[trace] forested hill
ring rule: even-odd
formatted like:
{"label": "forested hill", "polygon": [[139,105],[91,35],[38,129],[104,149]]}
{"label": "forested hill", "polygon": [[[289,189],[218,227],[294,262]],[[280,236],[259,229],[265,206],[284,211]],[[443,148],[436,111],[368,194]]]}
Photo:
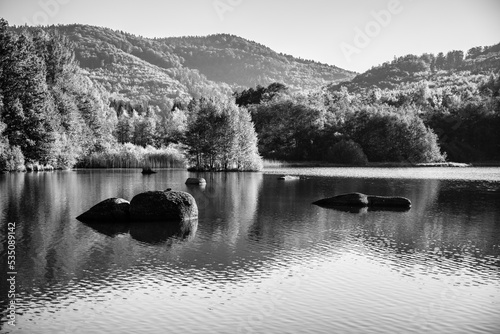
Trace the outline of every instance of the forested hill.
{"label": "forested hill", "polygon": [[197,69],[211,80],[247,87],[259,85],[266,86],[274,82],[282,82],[293,90],[300,90],[316,88],[330,82],[337,82],[351,79],[356,73],[341,69],[337,67],[309,60],[302,59],[276,52],[265,46],[234,35],[224,34],[217,34],[204,37],[188,37],[166,38],[159,41],[173,47],[173,52],[184,59],[184,65],[190,68]]}
{"label": "forested hill", "polygon": [[160,42],[123,32],[101,27],[74,24],[46,27],[42,29],[50,32],[54,31],[66,37],[72,42],[76,58],[81,68],[87,71],[92,80],[99,83],[109,92],[112,99],[130,101],[136,104],[146,103],[150,105],[155,105],[164,111],[171,109],[175,101],[188,101],[193,97],[197,98],[207,95],[230,95],[232,91],[228,84],[212,82],[197,71],[185,67],[181,58],[172,52],[173,48]]}
{"label": "forested hill", "polygon": [[292,90],[304,90],[318,88],[330,82],[352,79],[354,72],[345,71],[337,67],[299,59],[287,55],[279,54],[264,46],[235,36],[222,34],[203,37],[187,37],[156,39],[150,39],[107,28],[75,24],[46,27],[45,30],[56,30],[61,34],[67,36],[74,44],[76,59],[82,68],[88,71],[91,79],[102,84],[114,99],[130,100],[136,103],[146,101],[165,110],[171,107],[174,100],[187,100],[193,97],[212,95],[231,95],[233,91],[257,85],[267,85],[273,82],[282,82]]}
{"label": "forested hill", "polygon": [[459,50],[455,50],[444,53],[442,52],[435,55],[431,53],[426,53],[419,56],[412,54],[396,58],[392,61],[384,63],[356,76],[352,80],[339,83],[335,81],[328,86],[331,91],[339,90],[343,86],[347,88],[349,92],[358,92],[363,90],[372,88],[389,89],[400,89],[410,85],[424,81],[431,82],[437,86],[448,86],[452,83],[457,81],[457,77],[468,78],[474,79],[475,76],[488,75],[492,72],[496,72],[500,71],[500,43],[492,46],[480,47],[473,47],[465,53]]}

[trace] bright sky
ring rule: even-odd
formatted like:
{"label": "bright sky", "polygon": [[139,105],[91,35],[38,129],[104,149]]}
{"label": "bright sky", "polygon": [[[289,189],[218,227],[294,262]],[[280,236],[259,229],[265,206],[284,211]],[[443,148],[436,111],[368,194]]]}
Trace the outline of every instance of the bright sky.
{"label": "bright sky", "polygon": [[467,50],[472,47],[490,45],[500,42],[500,0],[141,0],[135,1],[121,0],[0,0],[0,16],[8,20],[10,24],[65,24],[78,23],[109,27],[148,37],[158,37],[230,33],[261,43],[276,51],[307,59],[311,59],[360,72],[401,55],[456,50]]}

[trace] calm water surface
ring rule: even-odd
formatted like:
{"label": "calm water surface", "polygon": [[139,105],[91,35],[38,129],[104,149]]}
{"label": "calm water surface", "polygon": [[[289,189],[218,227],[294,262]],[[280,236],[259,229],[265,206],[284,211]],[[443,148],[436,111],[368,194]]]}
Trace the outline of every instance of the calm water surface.
{"label": "calm water surface", "polygon": [[[185,178],[197,175],[181,170],[163,170],[152,176],[143,176],[136,170],[104,170],[0,175],[0,248],[1,258],[0,333],[390,333],[497,333],[500,326],[500,168],[405,168],[358,169],[316,168],[307,169],[270,170],[264,173],[198,174],[208,180],[205,188],[184,186]],[[101,200],[111,197],[130,198],[146,190],[162,190],[168,187],[189,192],[196,198],[200,213],[197,230],[183,238],[168,235],[158,226],[147,229],[124,226],[86,226],[74,218]],[[410,198],[414,206],[407,212],[371,211],[347,212],[317,207],[309,203],[321,198],[352,191],[384,195],[398,195]],[[18,308],[15,328],[5,322],[7,295],[6,273],[7,222],[16,222]],[[299,180],[280,182],[273,173],[310,175]]]}

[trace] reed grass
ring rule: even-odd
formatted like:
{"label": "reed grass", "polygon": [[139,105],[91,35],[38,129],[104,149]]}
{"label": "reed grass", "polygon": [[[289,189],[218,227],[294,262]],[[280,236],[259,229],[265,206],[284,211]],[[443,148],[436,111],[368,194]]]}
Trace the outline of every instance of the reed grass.
{"label": "reed grass", "polygon": [[122,144],[106,152],[102,152],[94,153],[81,159],[78,163],[76,167],[81,168],[143,168],[147,167],[152,168],[186,168],[186,161],[182,148],[171,146],[159,149],[149,146],[145,148],[128,143]]}

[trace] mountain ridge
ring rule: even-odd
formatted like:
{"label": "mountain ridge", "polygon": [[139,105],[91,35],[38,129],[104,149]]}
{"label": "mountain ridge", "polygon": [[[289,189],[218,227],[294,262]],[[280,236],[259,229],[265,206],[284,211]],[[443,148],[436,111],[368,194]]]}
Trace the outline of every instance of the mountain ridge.
{"label": "mountain ridge", "polygon": [[[227,52],[246,52],[253,51],[254,54],[263,54],[272,58],[276,61],[280,61],[305,65],[312,65],[320,68],[326,71],[328,69],[338,75],[336,76],[327,72],[323,72],[323,78],[327,81],[338,81],[344,78],[352,77],[356,72],[343,69],[336,66],[313,60],[306,59],[283,53],[279,53],[264,45],[254,41],[236,35],[223,33],[204,36],[194,36],[172,37],[156,39],[175,45],[178,49],[177,54],[183,57],[190,66],[190,68],[196,68],[201,71],[199,60],[191,56],[189,49],[196,45],[201,46],[212,51]],[[265,85],[279,81],[274,78],[265,79],[258,82],[248,82],[248,77],[238,82],[233,82],[248,87],[258,84]],[[220,73],[225,73],[229,66],[233,66],[235,63],[226,64],[226,69],[220,71]],[[293,87],[288,81],[284,83]],[[189,50],[183,50],[184,47]],[[253,50],[249,48],[253,46]]]}

